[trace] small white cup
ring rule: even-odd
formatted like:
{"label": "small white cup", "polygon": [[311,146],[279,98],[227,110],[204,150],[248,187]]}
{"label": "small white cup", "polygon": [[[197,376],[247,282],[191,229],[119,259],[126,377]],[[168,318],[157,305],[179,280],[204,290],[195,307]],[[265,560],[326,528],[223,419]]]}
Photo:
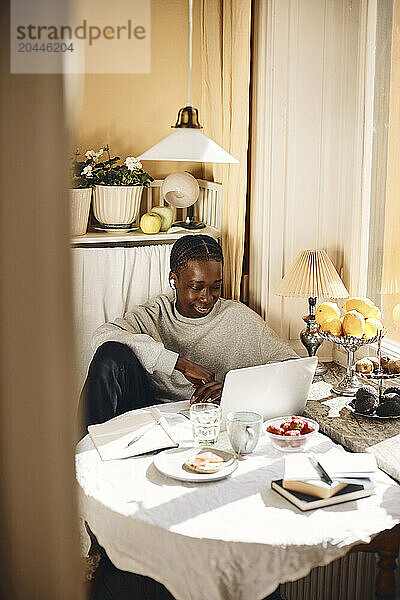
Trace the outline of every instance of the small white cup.
{"label": "small white cup", "polygon": [[254,451],[260,438],[263,420],[261,415],[259,413],[247,411],[238,411],[234,412],[230,412],[227,416],[227,430],[230,442],[234,451],[238,454],[248,454]]}

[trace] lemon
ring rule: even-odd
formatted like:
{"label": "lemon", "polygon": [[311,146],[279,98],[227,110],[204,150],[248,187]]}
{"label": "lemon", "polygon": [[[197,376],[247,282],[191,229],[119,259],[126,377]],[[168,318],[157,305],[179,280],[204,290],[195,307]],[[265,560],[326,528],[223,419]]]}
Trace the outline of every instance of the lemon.
{"label": "lemon", "polygon": [[340,319],[336,318],[331,318],[321,324],[321,330],[329,333],[333,335],[338,337],[342,335],[342,323]]}
{"label": "lemon", "polygon": [[330,302],[323,303],[317,308],[315,317],[317,324],[321,325],[330,318],[334,318],[338,319],[340,316],[340,310],[336,303]]}
{"label": "lemon", "polygon": [[353,310],[345,313],[343,320],[343,331],[345,335],[350,335],[356,337],[362,337],[365,331],[365,320],[362,314],[355,310]]}
{"label": "lemon", "polygon": [[375,336],[382,328],[383,327],[381,322],[379,319],[371,317],[371,318],[366,319],[365,324],[365,330],[364,335],[366,339],[371,338]]}
{"label": "lemon", "polygon": [[343,311],[346,313],[354,310],[360,313],[364,318],[368,318],[373,316],[375,311],[375,306],[373,302],[369,299],[364,297],[354,297],[347,299],[343,306]]}
{"label": "lemon", "polygon": [[376,318],[380,320],[382,320],[381,311],[377,306],[374,306],[374,311],[372,315],[371,316],[372,318]]}

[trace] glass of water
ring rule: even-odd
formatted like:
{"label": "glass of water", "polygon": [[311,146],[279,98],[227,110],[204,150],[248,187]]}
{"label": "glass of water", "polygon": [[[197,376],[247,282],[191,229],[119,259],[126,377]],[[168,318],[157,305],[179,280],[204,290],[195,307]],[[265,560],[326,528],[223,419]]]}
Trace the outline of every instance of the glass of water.
{"label": "glass of water", "polygon": [[220,429],[221,421],[221,410],[220,406],[212,403],[195,403],[190,408],[190,417],[192,428],[193,437],[196,442],[201,445],[211,445],[217,442]]}

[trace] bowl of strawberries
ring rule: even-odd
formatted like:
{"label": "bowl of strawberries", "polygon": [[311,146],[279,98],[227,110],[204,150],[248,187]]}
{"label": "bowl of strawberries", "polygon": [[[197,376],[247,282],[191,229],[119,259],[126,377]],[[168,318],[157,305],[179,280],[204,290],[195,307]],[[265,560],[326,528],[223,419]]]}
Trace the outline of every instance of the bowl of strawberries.
{"label": "bowl of strawberries", "polygon": [[263,424],[266,428],[266,433],[273,446],[279,450],[286,452],[290,452],[303,451],[306,447],[313,436],[319,429],[318,423],[311,419],[302,416],[292,415],[293,416],[279,417],[268,420]]}

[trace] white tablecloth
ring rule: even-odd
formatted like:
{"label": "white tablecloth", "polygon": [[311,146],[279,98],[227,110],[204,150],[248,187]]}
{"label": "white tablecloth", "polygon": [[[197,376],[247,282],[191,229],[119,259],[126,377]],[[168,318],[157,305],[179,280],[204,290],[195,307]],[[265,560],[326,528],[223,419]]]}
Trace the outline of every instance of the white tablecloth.
{"label": "white tablecloth", "polygon": [[[238,469],[229,477],[218,482],[198,484],[184,484],[161,475],[153,465],[153,456],[148,456],[117,461],[102,462],[90,439],[87,435],[77,446],[76,464],[81,517],[87,522],[117,568],[149,576],[164,584],[178,600],[260,600],[270,593],[281,583],[303,577],[315,566],[326,564],[347,553],[353,544],[370,541],[371,536],[400,522],[400,487],[381,471],[376,476],[376,495],[364,499],[303,513],[270,489],[270,480],[282,478],[283,454],[272,448],[265,435],[261,440],[255,452],[240,463]],[[315,434],[312,451],[324,452],[335,444],[323,434]],[[189,421],[177,428],[179,439],[187,442],[191,436]],[[161,406],[163,412],[178,412],[186,403],[176,403]],[[217,448],[229,449],[226,433],[221,433]]]}

